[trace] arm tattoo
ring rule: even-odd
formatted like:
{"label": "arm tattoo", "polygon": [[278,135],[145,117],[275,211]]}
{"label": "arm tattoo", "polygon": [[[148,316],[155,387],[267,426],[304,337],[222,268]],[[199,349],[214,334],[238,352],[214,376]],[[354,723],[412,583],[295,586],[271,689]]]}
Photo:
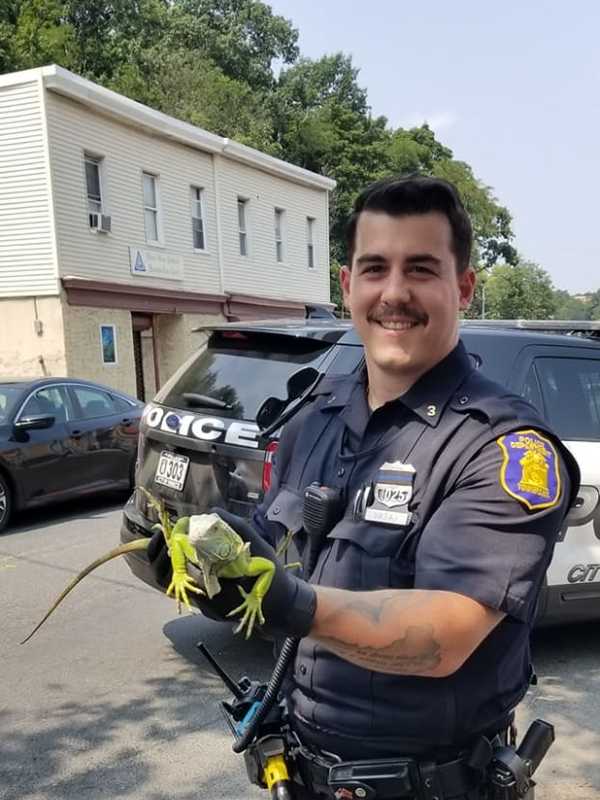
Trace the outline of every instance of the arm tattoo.
{"label": "arm tattoo", "polygon": [[440,664],[441,660],[440,644],[435,640],[433,626],[424,625],[422,626],[409,626],[404,637],[400,638],[385,646],[367,646],[346,642],[330,637],[319,637],[318,641],[337,655],[361,667],[379,672],[403,675],[417,675],[429,672]]}

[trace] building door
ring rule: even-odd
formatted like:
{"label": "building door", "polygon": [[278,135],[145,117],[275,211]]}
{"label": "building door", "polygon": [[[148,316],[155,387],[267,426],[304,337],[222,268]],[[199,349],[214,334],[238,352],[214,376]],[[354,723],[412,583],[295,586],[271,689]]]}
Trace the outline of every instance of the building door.
{"label": "building door", "polygon": [[150,399],[158,389],[160,385],[158,366],[157,316],[152,314],[132,312],[133,346],[137,394],[138,398],[144,402]]}
{"label": "building door", "polygon": [[141,401],[145,402],[145,389],[143,365],[142,345],[141,330],[136,330],[134,326],[133,333],[133,347],[135,371],[137,396]]}

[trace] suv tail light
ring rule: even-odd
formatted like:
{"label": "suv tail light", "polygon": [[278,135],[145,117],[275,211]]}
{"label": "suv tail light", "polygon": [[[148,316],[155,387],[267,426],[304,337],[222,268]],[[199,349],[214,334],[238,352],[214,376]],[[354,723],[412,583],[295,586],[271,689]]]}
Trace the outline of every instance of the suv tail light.
{"label": "suv tail light", "polygon": [[262,488],[265,493],[268,491],[271,485],[272,467],[272,462],[279,445],[279,441],[272,441],[266,447],[263,467],[262,480]]}

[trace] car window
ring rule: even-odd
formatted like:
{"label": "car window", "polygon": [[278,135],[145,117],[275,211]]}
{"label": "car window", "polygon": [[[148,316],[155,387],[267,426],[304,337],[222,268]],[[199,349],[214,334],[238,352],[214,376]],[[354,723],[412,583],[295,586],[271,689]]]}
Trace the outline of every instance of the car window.
{"label": "car window", "polygon": [[4,385],[0,385],[0,424],[5,421],[11,416],[18,401],[23,392],[22,386],[6,384]]}
{"label": "car window", "polygon": [[561,438],[576,440],[600,440],[600,359],[570,358],[537,358],[535,362],[535,369],[538,376],[546,414],[548,420]]}
{"label": "car window", "polygon": [[42,415],[50,415],[55,417],[55,423],[65,423],[70,417],[68,406],[68,398],[67,393],[64,387],[54,386],[42,388],[35,392],[27,401],[19,416],[20,420],[26,417]]}
{"label": "car window", "polygon": [[545,415],[545,411],[538,378],[535,367],[532,365],[530,368],[520,393],[526,401],[532,405],[543,415]]}
{"label": "car window", "polygon": [[254,420],[258,409],[268,396],[287,397],[286,385],[288,378],[295,372],[304,367],[314,367],[318,369],[332,347],[332,343],[306,338],[273,334],[233,331],[224,333],[216,332],[210,338],[205,349],[195,357],[166,384],[156,396],[156,401],[172,407],[195,410],[203,408],[202,403],[195,403],[183,395],[202,395],[226,403],[229,408],[204,407],[220,417]]}
{"label": "car window", "polygon": [[114,409],[119,413],[125,412],[133,410],[133,406],[129,403],[123,398],[117,395],[110,395],[113,403]]}
{"label": "car window", "polygon": [[90,419],[108,416],[116,413],[115,405],[111,396],[109,393],[95,388],[77,385],[73,385],[71,388],[75,395],[81,409],[81,417],[78,413],[78,418]]}

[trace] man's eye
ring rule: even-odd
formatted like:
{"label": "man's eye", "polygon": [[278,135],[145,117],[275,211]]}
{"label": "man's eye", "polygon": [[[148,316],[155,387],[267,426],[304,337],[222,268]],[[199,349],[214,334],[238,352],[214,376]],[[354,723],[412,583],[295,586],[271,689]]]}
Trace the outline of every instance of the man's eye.
{"label": "man's eye", "polygon": [[434,274],[431,268],[424,265],[415,264],[411,266],[411,271],[417,274],[425,275]]}
{"label": "man's eye", "polygon": [[380,272],[383,268],[381,264],[369,264],[371,265],[366,265],[363,270],[363,273],[375,273]]}

